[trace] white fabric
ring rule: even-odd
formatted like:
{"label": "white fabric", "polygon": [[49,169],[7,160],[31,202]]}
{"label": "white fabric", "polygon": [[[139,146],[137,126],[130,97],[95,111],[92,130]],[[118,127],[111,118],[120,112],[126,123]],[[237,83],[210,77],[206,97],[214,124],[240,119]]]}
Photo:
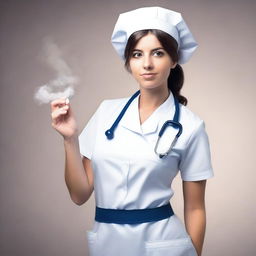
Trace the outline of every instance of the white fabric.
{"label": "white fabric", "polygon": [[[168,99],[154,111],[144,123],[140,126],[138,106],[139,96],[132,102],[116,129],[112,140],[108,140],[105,135],[105,131],[109,129],[129,98],[103,101],[98,109],[79,136],[80,151],[83,156],[91,159],[94,173],[94,188],[96,205],[103,208],[122,209],[138,209],[159,207],[168,203],[173,194],[171,187],[172,181],[179,171],[183,180],[188,181],[208,179],[213,176],[208,139],[204,126],[204,122],[186,107],[181,105],[180,121],[183,127],[183,132],[170,154],[165,158],[161,159],[154,153],[154,149],[158,134],[164,122],[173,118],[175,108],[172,92]],[[94,222],[93,230],[87,232],[91,256],[110,255],[134,256],[141,255],[154,256],[171,255],[167,253],[171,251],[173,256],[195,256],[196,252],[183,224],[176,215],[169,218],[156,222],[131,225],[110,224]],[[161,147],[168,147],[168,141],[172,141],[174,133],[170,132],[166,133]]]}
{"label": "white fabric", "polygon": [[178,45],[178,51],[179,57],[178,64],[184,64],[189,60],[193,53],[196,49],[198,45],[183,18],[181,14],[177,12],[160,7],[144,7],[120,14],[114,28],[111,39],[112,44],[115,49],[120,57],[124,60],[124,51],[128,40],[131,34],[137,31],[147,29],[158,29],[163,31],[167,33],[173,37],[177,41]]}

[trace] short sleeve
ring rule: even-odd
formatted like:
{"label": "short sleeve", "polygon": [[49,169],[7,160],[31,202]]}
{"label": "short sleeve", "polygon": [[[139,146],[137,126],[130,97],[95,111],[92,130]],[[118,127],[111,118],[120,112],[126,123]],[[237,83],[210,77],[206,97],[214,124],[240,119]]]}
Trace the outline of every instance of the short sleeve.
{"label": "short sleeve", "polygon": [[94,147],[96,140],[97,131],[100,115],[101,117],[102,102],[96,111],[92,116],[80,134],[78,139],[79,141],[80,154],[88,158],[89,159],[91,159],[93,153]]}
{"label": "short sleeve", "polygon": [[202,120],[199,125],[192,134],[184,151],[181,156],[179,167],[182,180],[187,181],[194,181],[207,179],[213,177],[213,171],[211,161],[210,147],[209,143],[208,136],[205,130],[205,125]]}

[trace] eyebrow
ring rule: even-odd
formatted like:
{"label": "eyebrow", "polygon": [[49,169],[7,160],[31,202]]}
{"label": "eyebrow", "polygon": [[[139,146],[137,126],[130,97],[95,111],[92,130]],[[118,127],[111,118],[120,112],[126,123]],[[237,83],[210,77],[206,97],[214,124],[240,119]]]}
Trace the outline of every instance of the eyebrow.
{"label": "eyebrow", "polygon": [[[162,47],[157,47],[159,48],[155,48],[150,51],[154,51],[159,50],[161,49],[164,50],[164,48]],[[143,51],[139,49],[135,49],[132,51],[138,51],[142,52]]]}

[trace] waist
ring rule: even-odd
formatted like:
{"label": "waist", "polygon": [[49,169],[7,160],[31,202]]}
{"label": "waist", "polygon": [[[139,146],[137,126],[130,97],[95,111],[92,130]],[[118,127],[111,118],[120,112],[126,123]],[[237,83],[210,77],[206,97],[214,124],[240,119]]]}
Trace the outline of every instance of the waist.
{"label": "waist", "polygon": [[164,219],[171,217],[174,213],[170,203],[166,204],[166,205],[154,208],[138,209],[127,210],[123,209],[113,209],[101,208],[96,206],[95,216],[95,220],[99,222],[109,223],[124,224],[137,224],[141,223],[158,221]]}

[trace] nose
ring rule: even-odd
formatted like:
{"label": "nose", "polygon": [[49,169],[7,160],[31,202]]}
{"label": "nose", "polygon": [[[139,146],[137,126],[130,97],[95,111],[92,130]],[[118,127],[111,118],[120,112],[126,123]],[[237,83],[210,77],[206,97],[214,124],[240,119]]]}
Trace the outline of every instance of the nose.
{"label": "nose", "polygon": [[153,62],[151,56],[149,56],[145,55],[143,61],[143,65],[144,69],[148,70],[152,70],[153,68]]}

